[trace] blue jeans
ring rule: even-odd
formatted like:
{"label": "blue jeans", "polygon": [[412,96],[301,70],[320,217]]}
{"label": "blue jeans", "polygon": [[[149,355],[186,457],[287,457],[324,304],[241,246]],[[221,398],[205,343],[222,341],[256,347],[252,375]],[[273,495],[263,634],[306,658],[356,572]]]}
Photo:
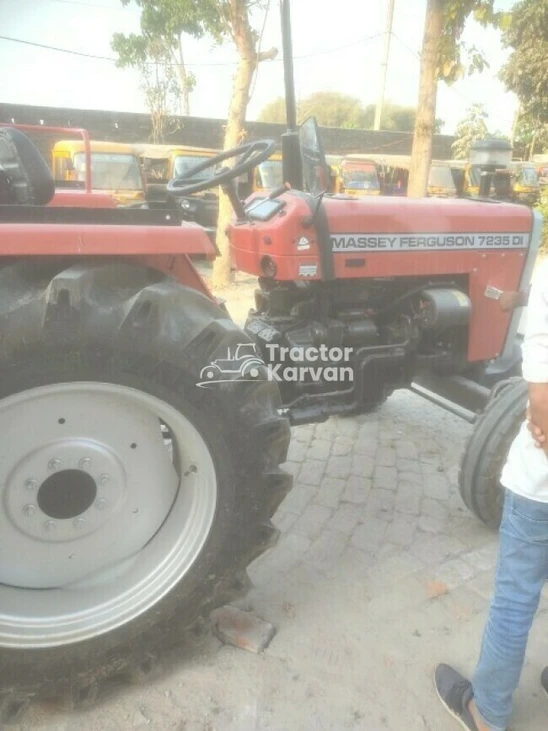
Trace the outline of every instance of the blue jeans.
{"label": "blue jeans", "polygon": [[480,658],[472,681],[475,702],[481,718],[494,731],[504,731],[510,718],[512,707],[512,696],[518,684],[523,666],[529,632],[538,607],[542,588],[548,577],[548,504],[529,500],[507,490],[500,532],[500,541],[494,593],[483,638]]}

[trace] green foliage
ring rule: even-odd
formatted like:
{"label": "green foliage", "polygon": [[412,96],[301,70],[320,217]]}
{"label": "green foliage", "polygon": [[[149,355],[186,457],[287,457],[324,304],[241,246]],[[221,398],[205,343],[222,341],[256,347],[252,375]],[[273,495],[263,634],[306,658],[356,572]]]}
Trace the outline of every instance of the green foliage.
{"label": "green foliage", "polygon": [[[169,48],[174,50],[178,49],[181,36],[187,34],[196,38],[201,38],[206,32],[220,34],[222,25],[219,15],[218,8],[219,3],[214,0],[133,0],[141,9],[141,35],[133,38],[156,39]],[[121,0],[123,7],[131,4],[132,0]]]}
{"label": "green foliage", "polygon": [[474,142],[486,139],[489,135],[486,120],[488,115],[483,105],[476,103],[468,108],[465,116],[457,125],[455,132],[456,139],[452,146],[454,158],[464,160],[468,158],[470,149]]}
{"label": "green foliage", "polygon": [[523,111],[532,123],[539,127],[548,124],[548,0],[522,0],[513,7],[510,24],[503,33],[503,42],[506,47],[513,49],[508,61],[502,70],[501,77],[507,88],[518,96]]}
{"label": "green foliage", "polygon": [[542,236],[540,250],[543,254],[548,254],[548,187],[543,187],[541,191],[539,203],[537,204],[536,208],[542,215],[544,219]]}
{"label": "green foliage", "polygon": [[315,116],[321,126],[333,127],[360,128],[363,109],[360,99],[337,92],[321,91],[312,94],[302,101],[299,107],[299,115],[301,119],[311,116]]}
{"label": "green foliage", "polygon": [[531,158],[534,153],[542,153],[548,150],[548,124],[542,124],[536,119],[527,114],[521,114],[515,130],[514,139],[514,156],[526,160]]}
{"label": "green foliage", "polygon": [[[185,115],[189,113],[189,96],[195,85],[196,80],[193,74],[186,70],[183,51],[183,39],[185,35],[200,39],[207,32],[219,40],[223,32],[223,27],[215,0],[133,0],[141,9],[140,23],[141,33],[125,35],[120,33],[114,33],[111,45],[118,56],[117,63],[119,67],[132,67],[139,70],[146,101],[152,115],[158,114],[158,104],[165,106],[168,99],[179,94]],[[131,0],[120,0],[125,7],[130,4]]]}
{"label": "green foliage", "polygon": [[495,0],[445,0],[443,8],[444,16],[444,22],[442,36],[440,40],[438,74],[439,78],[449,83],[476,72],[480,72],[489,67],[488,61],[479,49],[473,46],[468,46],[462,41],[462,37],[468,17],[472,17],[484,27],[496,27],[504,29],[509,23],[509,13],[497,12],[494,9]]}
{"label": "green foliage", "polygon": [[[118,63],[119,67],[137,66],[151,60],[161,59],[181,60],[182,50],[182,36],[185,34],[199,39],[212,28],[219,33],[218,18],[214,13],[215,2],[211,0],[155,0],[133,0],[141,9],[140,25],[142,33],[126,35],[119,33],[113,34],[112,49],[118,53]],[[131,0],[120,0],[125,7],[130,4]]]}
{"label": "green foliage", "polygon": [[277,98],[266,104],[259,113],[257,118],[259,122],[266,122],[271,123],[284,124],[286,120],[286,105],[284,97],[277,97]]}
{"label": "green foliage", "polygon": [[[308,116],[315,116],[321,126],[357,129],[372,129],[375,115],[375,105],[363,106],[359,99],[337,92],[325,91],[315,93],[304,99],[298,106],[298,116],[301,122]],[[386,102],[384,106],[381,126],[382,130],[405,131],[413,131],[416,113],[412,107],[406,107]],[[283,124],[286,118],[285,98],[279,97],[268,104],[262,109],[258,116],[259,121]],[[443,120],[437,119],[436,124],[436,134],[440,131],[443,125]]]}

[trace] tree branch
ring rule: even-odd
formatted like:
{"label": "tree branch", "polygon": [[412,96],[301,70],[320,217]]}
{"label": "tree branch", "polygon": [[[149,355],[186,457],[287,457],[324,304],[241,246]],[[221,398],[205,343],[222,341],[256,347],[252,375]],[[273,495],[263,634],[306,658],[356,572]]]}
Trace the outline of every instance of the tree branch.
{"label": "tree branch", "polygon": [[260,51],[257,57],[257,61],[260,62],[269,60],[273,60],[277,57],[278,53],[278,49],[276,47],[272,47],[269,51]]}

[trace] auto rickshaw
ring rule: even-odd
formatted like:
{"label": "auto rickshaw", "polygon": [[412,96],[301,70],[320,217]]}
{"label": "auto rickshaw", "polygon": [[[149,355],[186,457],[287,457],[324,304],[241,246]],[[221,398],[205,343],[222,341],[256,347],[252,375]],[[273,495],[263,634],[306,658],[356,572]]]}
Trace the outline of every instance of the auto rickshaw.
{"label": "auto rickshaw", "polygon": [[[146,183],[146,196],[148,204],[154,207],[162,207],[168,205],[167,183],[172,179],[181,175],[191,168],[207,160],[215,155],[218,151],[212,149],[180,145],[158,144],[140,144],[136,146]],[[211,190],[203,193],[178,198],[178,204],[182,210],[186,220],[196,222],[208,229],[212,234],[217,225],[218,209],[218,196],[216,191]]]}
{"label": "auto rickshaw", "polygon": [[428,197],[458,197],[458,192],[457,183],[458,179],[454,175],[449,161],[441,160],[433,160],[430,167],[427,191]]}
{"label": "auto rickshaw", "polygon": [[548,187],[548,154],[538,154],[533,156],[532,161],[536,167],[539,184],[540,188]]}
{"label": "auto rickshaw", "polygon": [[329,194],[335,194],[338,192],[337,187],[339,179],[340,171],[340,166],[343,156],[341,155],[328,154],[324,157],[326,158],[326,162],[329,167],[330,182],[329,189]]}
{"label": "auto rickshaw", "polygon": [[282,157],[281,153],[274,153],[270,158],[259,164],[255,171],[253,178],[252,190],[254,193],[267,192],[276,189],[284,183],[283,178]]}
{"label": "auto rickshaw", "polygon": [[533,206],[539,201],[540,189],[539,178],[535,164],[531,162],[521,161],[511,161],[510,166],[512,181],[513,197],[515,202],[522,203]]}
{"label": "auto rickshaw", "polygon": [[343,157],[338,166],[338,172],[335,183],[335,193],[342,193],[358,197],[381,195],[381,181],[379,176],[378,165],[376,160],[372,156],[364,154],[351,154]]}
{"label": "auto rickshaw", "polygon": [[[118,206],[141,205],[145,199],[145,184],[141,171],[136,150],[132,145],[102,141],[90,141],[91,183],[92,190],[110,194]],[[83,140],[59,140],[52,149],[52,172],[57,185],[83,187],[86,175],[86,160]]]}

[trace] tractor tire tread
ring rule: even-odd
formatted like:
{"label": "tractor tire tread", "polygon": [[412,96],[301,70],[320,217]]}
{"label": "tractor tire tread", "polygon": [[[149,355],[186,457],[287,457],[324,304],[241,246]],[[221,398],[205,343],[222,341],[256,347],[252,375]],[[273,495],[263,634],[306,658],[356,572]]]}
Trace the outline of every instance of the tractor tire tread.
{"label": "tractor tire tread", "polygon": [[[157,662],[156,658],[187,636],[215,608],[244,595],[250,585],[246,571],[247,565],[276,542],[279,533],[269,521],[291,487],[291,476],[279,467],[285,462],[290,438],[289,422],[278,413],[281,403],[277,385],[264,379],[248,383],[236,375],[213,390],[197,387],[201,368],[241,343],[252,342],[220,306],[201,293],[139,263],[121,259],[66,259],[36,258],[9,263],[0,268],[0,399],[19,389],[40,385],[40,374],[25,382],[18,372],[18,362],[45,357],[62,364],[64,350],[77,353],[79,347],[97,367],[97,373],[106,372],[104,350],[111,354],[119,371],[135,378],[154,378],[191,401],[194,410],[215,409],[233,464],[236,515],[230,517],[234,550],[215,553],[215,569],[195,582],[182,612],[169,603],[169,613],[156,622],[153,616],[140,634],[140,643],[115,644],[103,653],[90,648],[91,670],[77,660],[66,663],[66,669],[56,667],[56,648],[30,651],[0,648],[0,663],[3,694],[0,698],[0,726],[19,715],[33,699],[63,697],[72,709],[91,704],[109,682],[139,682]],[[38,656],[42,670],[50,666],[55,671],[48,675],[34,667]]]}
{"label": "tractor tire tread", "polygon": [[510,446],[518,431],[524,415],[527,396],[527,384],[521,379],[512,379],[502,384],[498,384],[484,411],[478,419],[467,441],[460,461],[458,483],[460,494],[466,506],[488,527],[495,529],[500,525],[502,506],[499,477]]}

